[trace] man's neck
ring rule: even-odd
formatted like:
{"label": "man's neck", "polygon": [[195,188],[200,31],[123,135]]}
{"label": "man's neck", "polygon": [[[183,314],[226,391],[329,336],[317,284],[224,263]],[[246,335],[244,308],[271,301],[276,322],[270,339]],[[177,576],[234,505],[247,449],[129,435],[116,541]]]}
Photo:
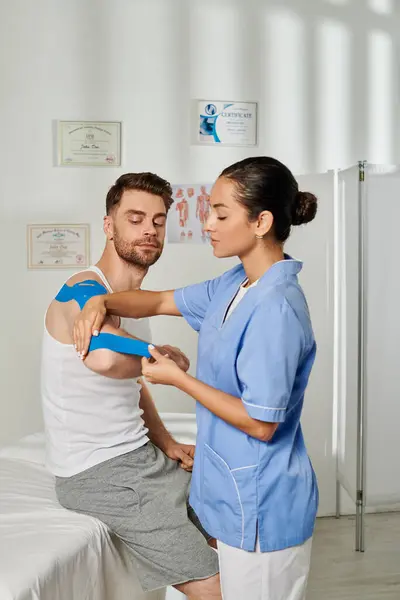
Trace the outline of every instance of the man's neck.
{"label": "man's neck", "polygon": [[124,261],[117,255],[115,253],[111,254],[105,250],[102,256],[96,265],[102,272],[106,278],[114,292],[126,291],[133,289],[139,289],[145,276],[147,273],[148,269],[132,265]]}

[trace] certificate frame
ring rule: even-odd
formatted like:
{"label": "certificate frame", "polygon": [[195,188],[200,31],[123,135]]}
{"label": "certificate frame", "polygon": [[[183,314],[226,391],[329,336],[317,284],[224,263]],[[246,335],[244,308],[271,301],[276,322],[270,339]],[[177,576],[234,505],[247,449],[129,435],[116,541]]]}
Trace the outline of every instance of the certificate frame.
{"label": "certificate frame", "polygon": [[[231,147],[258,147],[258,117],[259,105],[258,101],[226,100],[211,100],[202,98],[193,100],[193,132],[192,137],[194,145],[202,146]],[[218,118],[220,127],[216,127]]]}
{"label": "certificate frame", "polygon": [[27,225],[26,236],[27,234],[27,265],[29,270],[37,270],[82,269],[90,266],[90,225],[86,223],[71,224],[69,223],[35,223]]}
{"label": "certificate frame", "polygon": [[57,165],[69,167],[89,167],[93,166],[110,167],[120,167],[122,162],[122,121],[80,121],[60,120],[57,123]]}

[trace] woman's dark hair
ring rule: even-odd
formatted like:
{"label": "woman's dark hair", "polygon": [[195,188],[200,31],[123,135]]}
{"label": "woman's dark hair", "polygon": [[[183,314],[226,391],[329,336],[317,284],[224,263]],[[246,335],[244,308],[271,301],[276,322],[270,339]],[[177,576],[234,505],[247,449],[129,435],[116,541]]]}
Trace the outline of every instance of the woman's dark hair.
{"label": "woman's dark hair", "polygon": [[268,157],[250,157],[234,164],[223,170],[220,176],[235,183],[236,192],[236,200],[247,209],[250,221],[255,221],[264,210],[272,213],[274,220],[273,230],[276,241],[285,242],[289,236],[292,225],[299,225],[307,223],[313,220],[317,211],[317,199],[312,193],[299,191],[298,184],[290,170],[278,160]]}

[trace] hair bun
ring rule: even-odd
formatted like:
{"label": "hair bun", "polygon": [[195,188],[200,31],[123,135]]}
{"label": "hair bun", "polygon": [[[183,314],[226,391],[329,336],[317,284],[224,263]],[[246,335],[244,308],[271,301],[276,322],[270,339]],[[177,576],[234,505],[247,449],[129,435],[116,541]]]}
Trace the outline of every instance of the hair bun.
{"label": "hair bun", "polygon": [[317,211],[317,199],[315,195],[309,192],[304,192],[298,191],[295,197],[292,213],[292,225],[296,226],[301,225],[307,223],[311,221],[315,218]]}

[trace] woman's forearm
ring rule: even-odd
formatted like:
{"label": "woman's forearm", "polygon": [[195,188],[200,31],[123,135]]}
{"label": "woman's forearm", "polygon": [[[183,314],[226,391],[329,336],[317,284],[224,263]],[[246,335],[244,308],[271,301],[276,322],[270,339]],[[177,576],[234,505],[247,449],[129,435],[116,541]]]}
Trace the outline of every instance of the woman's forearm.
{"label": "woman's forearm", "polygon": [[131,290],[122,292],[114,293],[104,296],[106,309],[109,314],[130,318],[141,318],[161,315],[182,316],[175,303],[173,291],[166,291],[158,292],[139,290]]}
{"label": "woman's forearm", "polygon": [[189,395],[217,416],[231,425],[253,437],[265,441],[269,441],[272,437],[276,430],[278,424],[258,421],[249,416],[245,408],[241,399],[216,389],[181,371],[174,385],[180,390]]}

